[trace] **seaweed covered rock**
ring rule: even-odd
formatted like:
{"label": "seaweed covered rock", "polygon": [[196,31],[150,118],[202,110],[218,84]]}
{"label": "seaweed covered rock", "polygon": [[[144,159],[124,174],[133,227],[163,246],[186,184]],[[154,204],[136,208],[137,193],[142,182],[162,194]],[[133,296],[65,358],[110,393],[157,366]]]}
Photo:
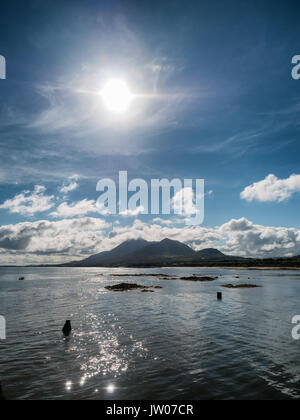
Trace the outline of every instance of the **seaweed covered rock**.
{"label": "seaweed covered rock", "polygon": [[159,286],[148,286],[140,285],[132,283],[121,283],[111,286],[106,286],[105,288],[106,290],[119,292],[135,290],[141,290],[142,292],[147,291],[154,291],[150,289],[159,289],[163,287]]}
{"label": "seaweed covered rock", "polygon": [[257,288],[261,287],[261,286],[253,284],[239,284],[235,285],[231,284],[226,284],[228,285],[224,285],[221,287],[232,289],[250,288]]}
{"label": "seaweed covered rock", "polygon": [[182,280],[188,281],[201,282],[209,282],[214,281],[218,279],[218,277],[206,277],[208,276],[201,277],[197,276],[193,275],[195,276],[183,277],[179,278]]}

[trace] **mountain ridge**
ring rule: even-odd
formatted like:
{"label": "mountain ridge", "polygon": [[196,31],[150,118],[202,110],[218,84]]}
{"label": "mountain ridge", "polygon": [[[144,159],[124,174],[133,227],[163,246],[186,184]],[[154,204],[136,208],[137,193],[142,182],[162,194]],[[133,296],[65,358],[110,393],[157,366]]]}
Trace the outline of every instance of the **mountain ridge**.
{"label": "mountain ridge", "polygon": [[172,266],[175,263],[185,263],[189,261],[194,262],[207,259],[214,260],[225,260],[232,257],[227,256],[217,249],[211,248],[196,251],[184,243],[166,238],[158,242],[151,242],[141,239],[133,239],[126,241],[109,251],[105,251],[91,256],[81,261],[73,261],[62,266],[85,267],[120,266],[156,265],[170,263]]}

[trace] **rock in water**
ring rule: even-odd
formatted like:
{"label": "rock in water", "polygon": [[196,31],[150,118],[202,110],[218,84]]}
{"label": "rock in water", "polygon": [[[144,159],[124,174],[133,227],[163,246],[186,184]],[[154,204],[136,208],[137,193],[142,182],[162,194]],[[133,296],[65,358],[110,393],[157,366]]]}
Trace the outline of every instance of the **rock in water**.
{"label": "rock in water", "polygon": [[223,287],[230,289],[235,289],[252,288],[257,288],[262,287],[254,284],[239,284],[235,285],[231,284],[227,284],[222,286]]}
{"label": "rock in water", "polygon": [[72,330],[71,323],[70,319],[69,321],[68,319],[65,323],[64,327],[63,327],[62,331],[65,336],[69,336]]}
{"label": "rock in water", "polygon": [[194,275],[195,276],[184,277],[180,277],[180,280],[190,281],[199,282],[209,282],[214,281],[218,279],[218,277],[206,277],[208,276],[201,277]]}

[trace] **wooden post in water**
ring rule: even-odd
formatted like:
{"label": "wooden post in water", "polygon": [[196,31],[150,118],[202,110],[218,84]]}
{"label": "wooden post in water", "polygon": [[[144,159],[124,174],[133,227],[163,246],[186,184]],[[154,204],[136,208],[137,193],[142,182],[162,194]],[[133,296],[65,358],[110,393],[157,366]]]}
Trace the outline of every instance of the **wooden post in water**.
{"label": "wooden post in water", "polygon": [[65,323],[65,324],[62,330],[64,335],[67,336],[69,336],[71,332],[72,328],[71,325],[71,321],[69,320],[68,319]]}
{"label": "wooden post in water", "polygon": [[222,292],[218,292],[217,294],[217,298],[218,300],[222,300]]}
{"label": "wooden post in water", "polygon": [[7,399],[5,397],[2,390],[2,386],[0,382],[0,401],[3,401]]}

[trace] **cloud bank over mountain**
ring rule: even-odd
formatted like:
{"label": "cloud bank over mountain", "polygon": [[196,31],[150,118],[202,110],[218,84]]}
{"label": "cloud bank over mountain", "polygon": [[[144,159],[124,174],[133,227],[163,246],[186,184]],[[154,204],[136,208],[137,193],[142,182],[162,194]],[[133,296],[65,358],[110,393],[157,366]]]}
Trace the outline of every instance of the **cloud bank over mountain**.
{"label": "cloud bank over mountain", "polygon": [[158,220],[147,223],[137,220],[125,227],[115,223],[114,227],[101,218],[81,217],[81,218],[52,221],[44,220],[7,225],[0,228],[0,264],[47,263],[62,263],[74,259],[80,259],[93,254],[112,249],[126,240],[141,238],[150,241],[160,241],[167,238],[186,243],[196,250],[207,248],[217,248],[226,254],[232,255],[254,257],[270,257],[291,256],[300,254],[300,230],[292,228],[264,226],[255,224],[245,218],[231,220],[220,226],[209,228],[198,226],[166,225]]}

